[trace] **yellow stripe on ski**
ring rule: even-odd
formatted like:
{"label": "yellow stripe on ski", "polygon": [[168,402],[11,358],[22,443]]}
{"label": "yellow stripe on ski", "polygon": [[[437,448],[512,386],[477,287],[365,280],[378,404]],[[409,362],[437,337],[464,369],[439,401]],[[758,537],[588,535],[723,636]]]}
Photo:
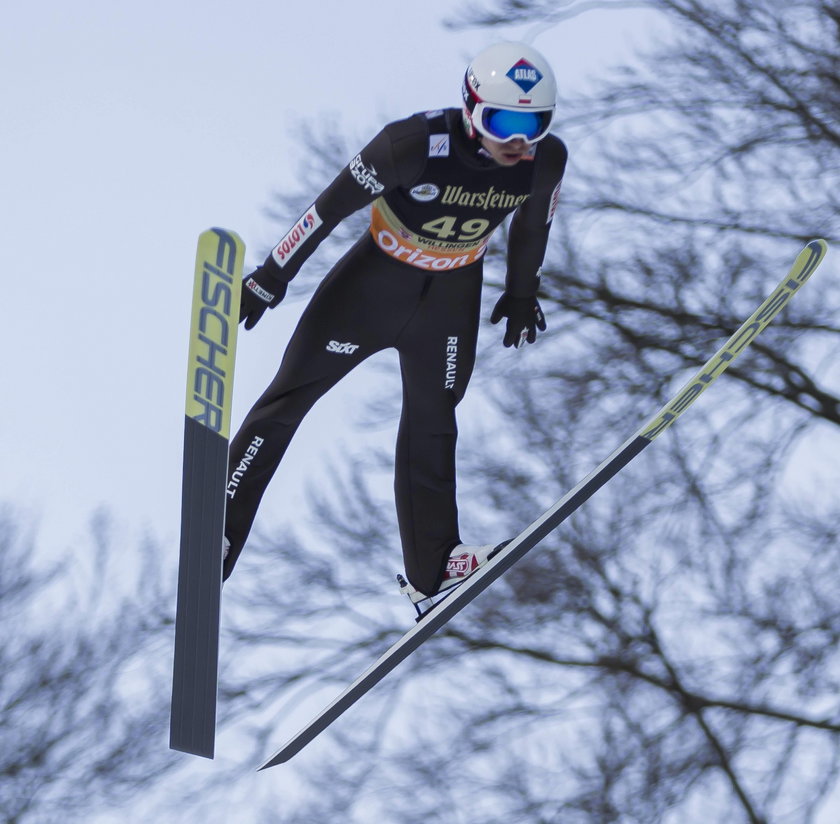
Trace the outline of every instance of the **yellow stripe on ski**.
{"label": "yellow stripe on ski", "polygon": [[186,415],[225,438],[229,439],[237,331],[239,319],[240,295],[245,245],[236,233],[218,228],[205,230],[199,237],[195,271],[189,351],[186,403]]}
{"label": "yellow stripe on ski", "polygon": [[704,366],[642,430],[641,436],[652,441],[673,423],[697,398],[709,386],[714,382],[755,338],[776,316],[820,264],[828,248],[827,242],[821,238],[808,243],[799,254],[788,274],[775,290]]}

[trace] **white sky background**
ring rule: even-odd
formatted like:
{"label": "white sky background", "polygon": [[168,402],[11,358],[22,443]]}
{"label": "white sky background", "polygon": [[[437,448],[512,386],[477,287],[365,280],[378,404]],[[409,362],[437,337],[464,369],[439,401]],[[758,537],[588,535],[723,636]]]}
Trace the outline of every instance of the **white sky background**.
{"label": "white sky background", "polygon": [[[100,504],[108,505],[127,534],[148,530],[177,550],[184,393],[192,276],[197,233],[215,224],[238,231],[247,244],[246,267],[260,262],[267,246],[283,234],[262,214],[272,192],[295,184],[296,167],[306,149],[293,127],[302,119],[330,112],[363,143],[386,121],[421,110],[459,104],[460,81],[468,56],[494,40],[534,34],[532,30],[450,32],[440,22],[458,6],[450,0],[401,1],[399,16],[383,15],[379,2],[284,3],[252,0],[237,3],[146,0],[141,2],[34,0],[4,12],[0,35],[0,225],[7,254],[4,278],[4,335],[1,500],[10,501],[39,521],[41,545],[52,553],[85,552],[89,514]],[[629,41],[640,40],[646,14],[614,12],[584,16],[535,38],[534,44],[549,55],[561,83],[574,83],[629,53]],[[302,428],[270,492],[280,504],[342,446],[351,395],[363,374],[321,401]],[[240,334],[235,393],[234,429],[273,374],[303,303],[295,302],[267,314],[254,332]]]}

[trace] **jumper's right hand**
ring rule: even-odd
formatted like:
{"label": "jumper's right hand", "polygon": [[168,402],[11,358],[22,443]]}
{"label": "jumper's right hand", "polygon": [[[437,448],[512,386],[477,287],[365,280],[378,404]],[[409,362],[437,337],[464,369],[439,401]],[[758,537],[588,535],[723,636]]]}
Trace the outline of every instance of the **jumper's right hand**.
{"label": "jumper's right hand", "polygon": [[284,298],[287,288],[287,284],[268,273],[265,266],[261,266],[249,275],[245,277],[242,284],[240,306],[240,322],[245,321],[245,329],[250,330],[255,326],[267,308],[275,308]]}

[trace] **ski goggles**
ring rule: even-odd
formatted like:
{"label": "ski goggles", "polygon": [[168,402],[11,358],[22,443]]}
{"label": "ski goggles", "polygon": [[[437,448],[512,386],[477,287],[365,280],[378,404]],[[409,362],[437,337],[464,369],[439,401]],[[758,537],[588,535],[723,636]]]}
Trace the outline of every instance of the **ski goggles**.
{"label": "ski goggles", "polygon": [[514,110],[495,107],[479,102],[472,113],[473,122],[477,130],[490,139],[503,142],[519,138],[531,143],[541,140],[549,133],[554,113],[554,109],[534,110]]}

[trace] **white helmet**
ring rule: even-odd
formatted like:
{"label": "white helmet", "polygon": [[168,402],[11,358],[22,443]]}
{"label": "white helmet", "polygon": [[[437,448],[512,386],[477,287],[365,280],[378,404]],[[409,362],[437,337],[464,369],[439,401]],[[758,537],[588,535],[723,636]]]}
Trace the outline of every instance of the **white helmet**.
{"label": "white helmet", "polygon": [[479,134],[493,140],[504,142],[517,137],[532,143],[542,139],[549,133],[556,103],[556,83],[552,69],[542,55],[530,46],[522,43],[504,42],[487,48],[474,58],[466,71],[462,89],[464,125],[469,136],[474,138]]}

